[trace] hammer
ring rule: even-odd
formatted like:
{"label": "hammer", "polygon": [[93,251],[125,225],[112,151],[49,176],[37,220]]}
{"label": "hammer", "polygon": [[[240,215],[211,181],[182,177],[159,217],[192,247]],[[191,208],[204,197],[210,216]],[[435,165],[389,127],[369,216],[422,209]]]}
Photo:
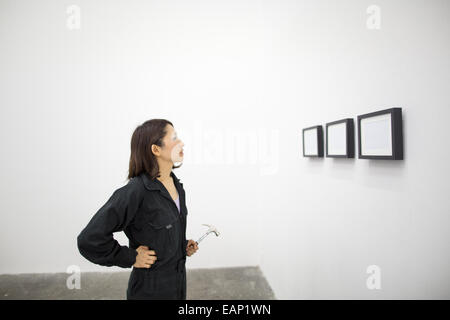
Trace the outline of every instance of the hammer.
{"label": "hammer", "polygon": [[206,233],[200,238],[196,241],[197,244],[206,237],[209,233],[213,233],[217,236],[219,236],[220,233],[219,232],[215,226],[206,224],[202,224],[209,227]]}

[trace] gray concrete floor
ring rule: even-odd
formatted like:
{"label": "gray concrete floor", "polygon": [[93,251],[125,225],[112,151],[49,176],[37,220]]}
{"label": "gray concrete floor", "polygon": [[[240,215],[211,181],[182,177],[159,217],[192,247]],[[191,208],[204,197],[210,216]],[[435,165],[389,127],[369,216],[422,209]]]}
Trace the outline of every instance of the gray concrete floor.
{"label": "gray concrete floor", "polygon": [[[68,289],[66,283],[69,274],[65,273],[41,274],[34,274],[0,275],[0,299],[56,299],[60,300],[85,299],[126,299],[126,292],[130,271],[123,272],[93,272],[81,273],[80,281],[81,289]],[[187,300],[218,299],[231,300],[248,299],[252,300],[257,299],[267,300],[276,299],[270,287],[258,267],[236,267],[232,268],[196,269],[187,269]]]}

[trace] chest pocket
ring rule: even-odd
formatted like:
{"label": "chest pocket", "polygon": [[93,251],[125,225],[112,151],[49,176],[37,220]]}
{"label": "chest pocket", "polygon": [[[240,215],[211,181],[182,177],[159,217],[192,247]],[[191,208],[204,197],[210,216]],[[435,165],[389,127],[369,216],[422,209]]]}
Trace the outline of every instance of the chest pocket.
{"label": "chest pocket", "polygon": [[152,250],[154,250],[158,260],[168,259],[176,254],[176,250],[179,249],[180,241],[180,221],[178,216],[174,217],[165,212],[158,212],[150,216],[147,216],[145,220],[145,227],[144,229],[146,242],[148,241],[147,246]]}

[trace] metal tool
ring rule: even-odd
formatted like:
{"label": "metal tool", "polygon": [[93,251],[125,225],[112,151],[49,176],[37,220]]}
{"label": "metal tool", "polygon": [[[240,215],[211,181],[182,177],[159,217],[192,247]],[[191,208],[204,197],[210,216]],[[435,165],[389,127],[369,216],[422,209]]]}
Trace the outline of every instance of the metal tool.
{"label": "metal tool", "polygon": [[209,228],[205,234],[200,238],[196,241],[197,244],[205,238],[208,234],[213,233],[217,236],[219,236],[220,233],[219,232],[215,226],[206,224],[202,224],[204,225],[209,227]]}

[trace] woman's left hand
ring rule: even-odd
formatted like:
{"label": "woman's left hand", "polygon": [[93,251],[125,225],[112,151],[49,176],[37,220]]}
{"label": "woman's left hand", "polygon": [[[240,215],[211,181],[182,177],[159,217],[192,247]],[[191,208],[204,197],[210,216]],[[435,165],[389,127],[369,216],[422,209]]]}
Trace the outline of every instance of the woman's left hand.
{"label": "woman's left hand", "polygon": [[189,239],[191,240],[188,240],[187,246],[186,248],[187,256],[190,256],[194,254],[198,249],[198,245],[195,240]]}

